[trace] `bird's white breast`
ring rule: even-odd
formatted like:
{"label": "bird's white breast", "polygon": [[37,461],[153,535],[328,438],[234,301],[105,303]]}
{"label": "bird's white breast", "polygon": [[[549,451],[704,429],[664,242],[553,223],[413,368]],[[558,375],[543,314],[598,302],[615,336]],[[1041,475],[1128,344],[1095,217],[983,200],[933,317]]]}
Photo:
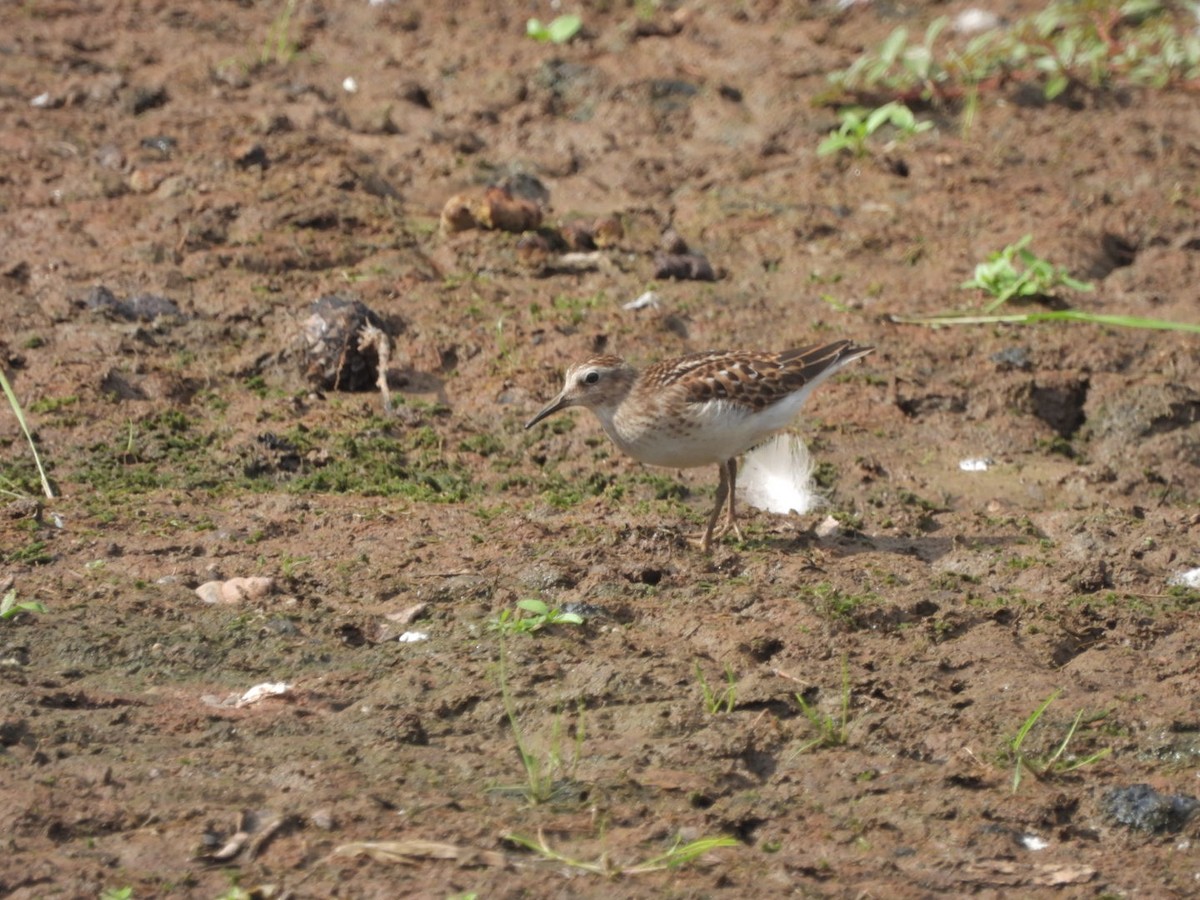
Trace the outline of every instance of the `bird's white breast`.
{"label": "bird's white breast", "polygon": [[624,452],[644,463],[671,468],[689,468],[719,463],[735,457],[792,423],[809,392],[807,384],[804,388],[759,411],[727,399],[716,399],[672,409],[661,403],[654,409],[619,408],[610,418],[600,417],[607,433]]}

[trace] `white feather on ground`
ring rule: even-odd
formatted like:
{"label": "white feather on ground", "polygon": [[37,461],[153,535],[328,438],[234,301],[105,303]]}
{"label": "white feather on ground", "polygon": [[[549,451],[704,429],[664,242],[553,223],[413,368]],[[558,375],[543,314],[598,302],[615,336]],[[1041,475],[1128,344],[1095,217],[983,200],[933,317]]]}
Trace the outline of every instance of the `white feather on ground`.
{"label": "white feather on ground", "polygon": [[738,494],[740,499],[751,506],[771,512],[785,514],[791,512],[806,514],[824,501],[815,491],[812,480],[813,460],[802,440],[797,435],[785,433],[777,435],[748,452],[744,457],[737,479]]}

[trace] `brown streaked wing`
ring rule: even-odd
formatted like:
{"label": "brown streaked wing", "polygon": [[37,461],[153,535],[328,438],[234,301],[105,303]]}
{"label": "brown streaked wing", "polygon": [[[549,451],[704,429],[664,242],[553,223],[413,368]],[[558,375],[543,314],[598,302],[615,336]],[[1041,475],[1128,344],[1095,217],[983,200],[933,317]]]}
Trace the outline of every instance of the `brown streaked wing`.
{"label": "brown streaked wing", "polygon": [[738,354],[727,351],[704,351],[662,361],[646,368],[642,373],[643,382],[660,390],[691,376],[699,370],[707,370],[714,361],[718,363]]}
{"label": "brown streaked wing", "polygon": [[695,355],[684,384],[687,402],[702,403],[714,400],[733,400],[758,411],[798,390],[842,358],[843,351],[854,345],[849,341],[838,341],[829,344],[817,345],[775,353],[758,353],[742,351]]}

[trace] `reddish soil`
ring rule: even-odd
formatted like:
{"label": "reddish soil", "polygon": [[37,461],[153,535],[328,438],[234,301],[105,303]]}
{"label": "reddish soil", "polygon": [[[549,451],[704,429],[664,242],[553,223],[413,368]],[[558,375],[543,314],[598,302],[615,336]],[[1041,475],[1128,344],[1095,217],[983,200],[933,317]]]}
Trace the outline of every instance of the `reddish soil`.
{"label": "reddish soil", "polygon": [[[29,449],[6,403],[0,417],[0,591],[46,608],[1,620],[0,894],[11,897],[426,896],[1186,897],[1196,895],[1198,821],[1135,829],[1113,817],[1109,792],[1144,782],[1165,795],[1200,795],[1200,594],[1169,581],[1200,564],[1200,356],[1196,334],[1072,324],[927,328],[891,320],[979,302],[958,286],[987,254],[1032,233],[1034,250],[1097,287],[1065,298],[1083,310],[1198,322],[1200,127],[1194,92],[1119,90],[1042,103],[1015,89],[986,92],[969,131],[953,110],[920,112],[937,127],[861,158],[816,156],[817,143],[836,123],[826,77],[905,22],[915,34],[946,7],[694,3],[642,19],[635,4],[589,4],[582,37],[559,47],[525,37],[526,15],[554,16],[545,4],[410,4],[245,2],[100,4],[49,0],[0,8],[0,359],[31,424],[57,496],[43,499]],[[641,363],[713,347],[781,348],[846,337],[878,349],[816,392],[796,430],[814,450],[828,507],[805,518],[744,511],[743,530],[703,556],[691,543],[712,503],[716,471],[653,471],[617,454],[587,412],[566,413],[526,433],[521,425],[557,391],[564,366],[603,348]],[[510,232],[438,228],[444,202],[522,173],[547,187],[546,227],[615,215],[624,235],[578,264],[533,252]],[[313,388],[301,342],[312,303],[328,293],[362,301],[392,337],[389,409],[378,392]],[[716,282],[655,280],[654,257],[669,225],[717,269]],[[1030,760],[1047,760],[1083,712],[1061,762],[1109,754],[1075,770],[1026,775],[1014,793],[1011,739],[1056,690],[1021,748]],[[490,624],[527,597],[583,613],[586,623],[505,635]],[[735,842],[665,871],[629,871],[681,843],[726,835]],[[270,577],[273,593],[205,604],[196,587],[232,577]],[[261,682],[286,682],[288,693],[238,707],[231,701]],[[558,854],[611,871],[596,873],[522,847],[539,834]],[[734,682],[731,708],[708,711],[698,671],[718,697]],[[796,697],[834,725],[823,742]],[[546,782],[530,787],[517,736]],[[622,308],[653,286],[658,308]],[[842,528],[821,538],[813,527],[831,513]],[[962,471],[964,458],[990,458],[986,472]]]}

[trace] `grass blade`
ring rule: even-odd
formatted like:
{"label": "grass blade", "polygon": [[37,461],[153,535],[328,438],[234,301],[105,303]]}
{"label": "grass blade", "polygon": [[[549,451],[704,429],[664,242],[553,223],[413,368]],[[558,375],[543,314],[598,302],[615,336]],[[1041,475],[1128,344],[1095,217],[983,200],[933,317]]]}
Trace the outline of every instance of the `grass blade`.
{"label": "grass blade", "polygon": [[687,844],[677,844],[664,853],[646,860],[641,863],[623,870],[627,874],[640,874],[668,868],[677,868],[702,856],[712,850],[724,847],[739,846],[739,840],[726,836],[699,839]]}
{"label": "grass blade", "polygon": [[904,324],[915,324],[938,327],[948,325],[993,324],[1032,324],[1042,322],[1070,321],[1121,327],[1175,331],[1200,334],[1200,324],[1173,321],[1133,316],[1093,313],[1075,310],[1062,310],[1019,314],[979,315],[968,313],[925,316],[890,316],[893,322]]}
{"label": "grass blade", "polygon": [[12,408],[23,433],[30,447],[45,495],[49,499],[54,499],[55,495],[50,485],[44,468],[31,433],[18,400],[9,382],[2,369],[0,369],[0,386],[3,390]]}

